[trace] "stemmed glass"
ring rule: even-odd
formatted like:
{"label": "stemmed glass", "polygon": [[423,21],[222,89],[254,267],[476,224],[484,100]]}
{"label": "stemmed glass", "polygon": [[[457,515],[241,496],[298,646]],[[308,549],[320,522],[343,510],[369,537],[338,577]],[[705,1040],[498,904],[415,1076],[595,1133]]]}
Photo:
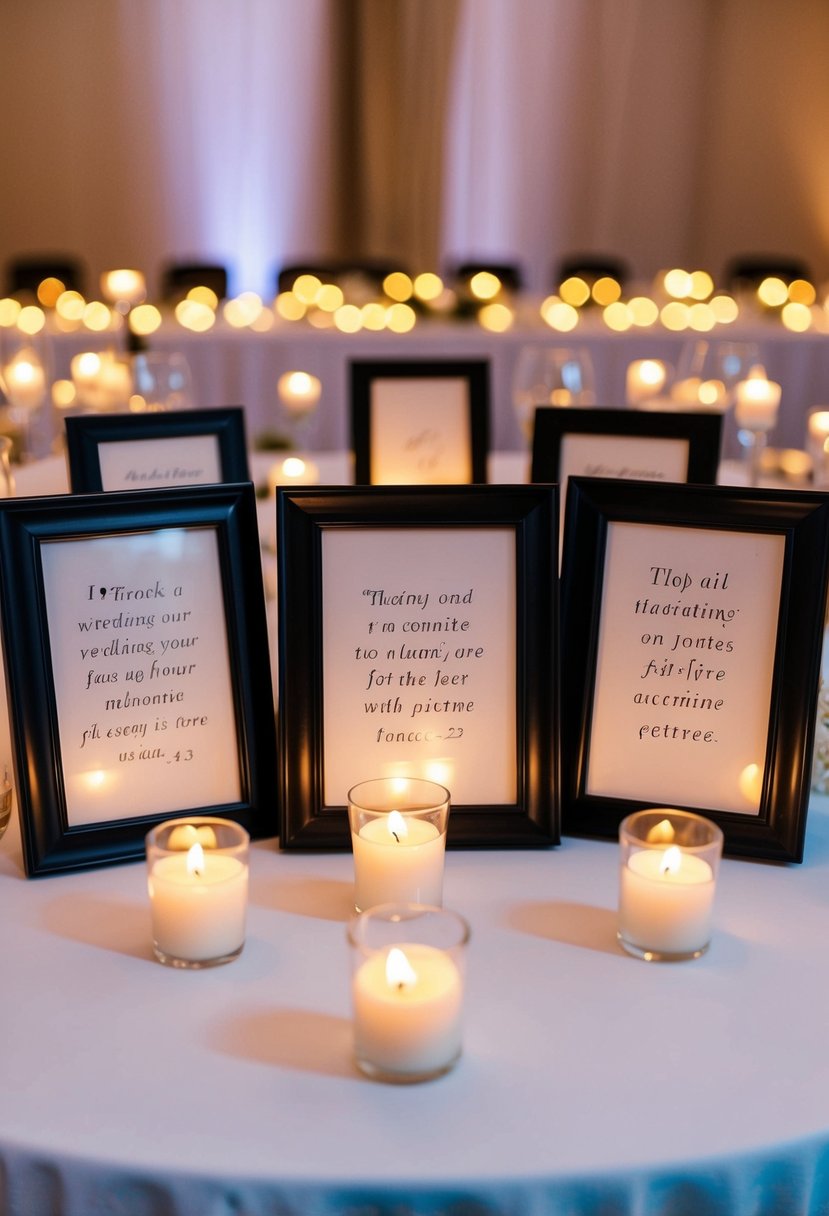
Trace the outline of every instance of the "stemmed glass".
{"label": "stemmed glass", "polygon": [[528,442],[532,442],[535,407],[556,407],[589,406],[595,404],[594,380],[592,362],[587,349],[526,345],[519,351],[512,377],[512,397],[514,408],[523,432]]}
{"label": "stemmed glass", "polygon": [[698,339],[686,344],[680,353],[674,390],[674,397],[690,405],[726,410],[734,404],[736,384],[747,378],[752,368],[761,363],[760,349],[757,343]]}
{"label": "stemmed glass", "polygon": [[130,399],[130,412],[158,412],[184,410],[193,407],[190,369],[185,355],[175,352],[167,353],[151,352],[135,354],[132,359],[133,393]]}

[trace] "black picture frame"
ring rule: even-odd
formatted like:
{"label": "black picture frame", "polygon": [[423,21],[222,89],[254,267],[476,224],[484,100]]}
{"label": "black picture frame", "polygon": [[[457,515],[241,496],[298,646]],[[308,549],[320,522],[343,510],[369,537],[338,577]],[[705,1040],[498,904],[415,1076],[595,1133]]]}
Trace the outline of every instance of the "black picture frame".
{"label": "black picture frame", "polygon": [[[507,642],[515,651],[515,799],[511,803],[463,805],[453,801],[448,837],[450,847],[545,847],[559,842],[558,680],[557,577],[554,558],[558,495],[556,486],[477,486],[473,487],[393,487],[281,488],[277,491],[279,655],[279,776],[282,813],[280,840],[282,849],[351,847],[346,810],[347,784],[339,801],[326,804],[325,795],[323,623],[326,603],[339,604],[336,585],[323,587],[323,539],[337,531],[367,532],[382,545],[389,529],[444,534],[444,529],[456,529],[465,541],[474,530],[507,529],[515,572],[515,636]],[[377,773],[356,754],[352,784]]]}
{"label": "black picture frame", "polygon": [[[216,481],[238,483],[250,480],[247,451],[244,415],[242,407],[233,406],[210,409],[148,412],[144,413],[71,415],[65,419],[67,456],[71,489],[73,493],[101,492],[105,490],[100,451],[101,444],[138,444],[150,440],[192,440],[197,437],[208,436],[215,438],[221,475]],[[162,488],[151,481],[143,484],[137,481],[135,485],[119,487],[125,491],[132,489]],[[177,479],[175,485],[200,484],[216,484],[211,481]]]}
{"label": "black picture frame", "polygon": [[[669,412],[600,407],[582,408],[536,407],[532,447],[531,478],[532,482],[561,481],[562,445],[568,435],[677,440],[685,440],[688,444],[687,475],[680,480],[688,483],[715,484],[719,465],[723,414],[715,411]],[[621,477],[636,480],[648,480],[624,469],[619,471],[596,473],[604,478]]]}
{"label": "black picture frame", "polygon": [[[3,500],[0,504],[0,559],[4,573],[0,591],[6,678],[26,874],[45,875],[143,857],[145,834],[156,822],[199,812],[235,819],[255,837],[277,833],[275,715],[267,652],[268,640],[253,486],[247,483],[158,490]],[[101,820],[92,813],[70,814],[67,790],[87,761],[86,736],[99,738],[123,719],[99,717],[100,701],[83,702],[87,668],[116,675],[115,693],[128,688],[150,695],[150,710],[140,698],[126,714],[134,738],[156,739],[151,730],[168,730],[164,744],[180,748],[151,758],[162,763],[116,775],[118,789],[148,791],[148,804],[164,802],[165,765],[198,759],[198,726],[210,731],[207,753],[218,739],[221,751],[237,759],[238,771],[226,779],[239,797],[199,797],[198,803],[123,814],[117,799]],[[199,589],[192,594],[207,646],[185,657],[202,661],[202,672],[221,671],[222,696],[193,701],[197,686],[175,692],[173,679],[153,678],[149,666],[162,653],[161,602],[143,617],[117,618],[118,587],[102,585],[119,564],[130,572],[140,569],[142,546],[180,546],[161,573],[178,572],[187,545],[200,549],[190,557]],[[86,583],[73,587],[72,578],[84,579],[93,551],[87,546],[61,548],[75,541],[94,542],[95,578],[87,593],[95,612],[113,612],[110,618],[90,616],[86,626]],[[61,713],[73,713],[75,705],[100,727],[96,731],[61,735]],[[167,778],[167,796],[176,796],[178,785],[211,781],[209,755],[206,777],[195,778],[195,768]],[[85,661],[81,688],[65,676],[79,657]],[[160,579],[152,594],[171,605],[185,588],[166,594]],[[135,672],[141,663],[146,683],[131,683],[122,662]],[[71,650],[91,635],[101,650]],[[166,637],[181,637],[192,625],[168,626]],[[154,707],[169,685],[170,710]],[[55,595],[56,569],[70,570]],[[217,736],[216,719],[226,722],[229,734]],[[98,639],[94,620],[110,619]],[[144,758],[124,750],[120,762]],[[222,636],[226,642],[227,666],[220,656]],[[120,659],[113,656],[139,652],[137,658]],[[171,718],[180,704],[182,718]],[[167,620],[184,620],[170,611]],[[121,713],[127,697],[114,708]],[[201,559],[206,544],[210,560]],[[131,791],[120,797],[138,799]]]}
{"label": "black picture frame", "polygon": [[[463,423],[467,442],[469,478],[462,480],[464,484],[487,483],[487,461],[489,449],[489,360],[451,360],[426,358],[416,361],[382,360],[378,361],[354,360],[349,364],[352,449],[354,454],[355,485],[373,485],[373,464],[378,454],[377,430],[374,419],[373,387],[378,380],[459,380],[467,386]],[[430,484],[426,474],[421,478],[407,477],[407,484]]]}
{"label": "black picture frame", "polygon": [[[624,816],[643,807],[669,805],[700,812],[723,828],[726,852],[734,856],[797,862],[802,861],[823,638],[829,546],[829,499],[819,493],[572,478],[568,495],[562,577],[562,695],[569,711],[563,718],[563,830],[569,834],[614,837]],[[672,797],[592,795],[588,792],[597,694],[597,668],[603,605],[613,591],[606,574],[611,533],[616,523],[684,530],[717,536],[747,550],[745,583],[752,605],[762,599],[762,585],[751,585],[751,558],[765,538],[781,538],[780,593],[770,588],[765,606],[774,655],[740,653],[738,634],[731,647],[746,671],[767,664],[770,699],[759,704],[759,721],[767,725],[763,765],[757,768],[756,811],[749,813],[690,803],[682,785],[699,766],[715,765],[714,752],[675,758],[676,790]],[[715,592],[701,591],[703,580],[698,579],[696,595],[703,608],[694,610],[689,597],[686,616],[666,616],[666,620],[688,619],[694,611],[717,613]],[[662,645],[663,633],[651,634],[650,618],[642,615],[631,643]],[[631,704],[619,705],[620,745],[631,749],[626,721],[641,722]],[[675,639],[681,655],[685,628],[695,647],[708,627],[680,624]],[[679,579],[684,555],[681,536],[672,541],[670,568]],[[634,613],[663,611],[662,599],[635,600]],[[728,654],[702,670],[727,681]],[[670,614],[684,602],[671,581],[672,591],[660,592]],[[679,690],[698,676],[686,665],[680,672]],[[603,655],[609,664],[621,651],[608,648]],[[726,647],[725,633],[718,633],[712,645]],[[619,790],[630,777],[618,766]],[[658,672],[647,664],[641,668],[650,678]],[[649,711],[667,720],[669,712]]]}

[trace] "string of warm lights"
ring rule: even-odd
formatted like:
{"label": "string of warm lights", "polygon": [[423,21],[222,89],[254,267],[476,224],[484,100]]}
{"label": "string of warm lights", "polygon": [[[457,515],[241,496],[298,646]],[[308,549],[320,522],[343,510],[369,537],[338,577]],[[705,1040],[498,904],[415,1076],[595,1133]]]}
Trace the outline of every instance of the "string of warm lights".
{"label": "string of warm lights", "polygon": [[539,302],[510,293],[493,272],[481,271],[463,283],[450,286],[436,273],[426,272],[413,277],[400,271],[390,273],[374,291],[358,274],[333,283],[311,274],[299,274],[289,290],[280,291],[270,304],[251,291],[221,302],[208,286],[194,286],[175,306],[147,302],[143,276],[137,271],[111,271],[102,277],[102,292],[108,301],[90,300],[51,277],[38,286],[36,303],[12,297],[0,299],[0,328],[12,328],[34,337],[48,324],[57,331],[85,330],[101,334],[127,327],[138,338],[149,338],[168,318],[194,334],[210,331],[220,320],[230,328],[266,332],[279,324],[302,323],[320,331],[333,330],[348,334],[364,331],[410,332],[421,318],[468,318],[489,332],[506,332],[520,318],[539,318],[552,330],[566,334],[576,329],[588,313],[612,331],[621,332],[634,328],[705,333],[734,323],[746,311],[777,320],[790,332],[829,329],[829,292],[819,303],[816,285],[802,279],[765,278],[755,290],[737,295],[718,289],[708,271],[672,269],[658,275],[648,292],[625,296],[621,282],[608,275],[591,281],[572,275],[561,282],[557,291]]}

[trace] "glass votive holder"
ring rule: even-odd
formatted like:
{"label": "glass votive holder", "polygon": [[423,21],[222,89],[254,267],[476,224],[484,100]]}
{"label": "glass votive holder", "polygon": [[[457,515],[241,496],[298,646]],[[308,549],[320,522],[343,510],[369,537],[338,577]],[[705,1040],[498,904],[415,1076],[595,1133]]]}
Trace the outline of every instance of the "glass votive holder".
{"label": "glass votive holder", "polygon": [[219,965],[237,958],[244,946],[248,892],[249,838],[247,831],[235,822],[219,818],[196,816],[190,818],[166,821],[152,829],[146,836],[146,856],[154,954],[161,963],[178,968],[197,969]]}
{"label": "glass votive holder", "polygon": [[713,908],[718,869],[723,847],[723,833],[716,824],[694,813],[665,808],[636,811],[620,824],[620,884],[617,937],[623,948],[631,954],[647,961],[678,961],[699,957],[709,948],[712,932]]}
{"label": "glass votive holder", "polygon": [[379,904],[394,903],[416,903],[441,906],[446,836],[450,806],[450,791],[426,779],[391,777],[366,781],[355,786],[348,792],[348,810],[355,870],[355,908],[359,912]]}
{"label": "glass votive holder", "polygon": [[815,487],[819,489],[826,489],[829,485],[829,405],[822,405],[809,411],[807,422],[807,450],[812,460],[813,477]]}
{"label": "glass votive holder", "polygon": [[437,907],[414,904],[390,904],[375,907],[352,918],[348,932],[352,965],[352,994],[355,1058],[360,1071],[374,1079],[388,1082],[409,1083],[434,1079],[450,1070],[461,1055],[465,949],[471,935],[466,921],[456,913]]}

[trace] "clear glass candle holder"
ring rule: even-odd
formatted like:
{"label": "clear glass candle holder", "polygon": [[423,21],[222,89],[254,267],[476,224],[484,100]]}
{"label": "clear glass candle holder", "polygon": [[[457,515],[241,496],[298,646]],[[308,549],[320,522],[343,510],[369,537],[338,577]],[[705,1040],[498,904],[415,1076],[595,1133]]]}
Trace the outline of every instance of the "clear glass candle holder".
{"label": "clear glass candle holder", "polygon": [[154,954],[161,963],[178,968],[199,969],[226,963],[238,957],[244,946],[248,895],[249,835],[238,823],[220,818],[197,816],[163,822],[146,835],[146,856]]}
{"label": "clear glass candle holder", "polygon": [[13,804],[14,789],[10,774],[10,766],[6,763],[2,768],[2,782],[0,782],[0,839],[4,835],[10,823]]}
{"label": "clear glass candle holder", "polygon": [[352,994],[355,1058],[360,1071],[376,1080],[398,1083],[411,1083],[433,1079],[449,1071],[461,1056],[465,951],[471,933],[465,919],[453,912],[437,907],[412,904],[390,904],[373,908],[352,918],[348,932],[352,966]]}
{"label": "clear glass candle holder", "polygon": [[445,847],[450,805],[450,792],[436,783],[416,778],[382,778],[359,783],[348,792],[348,809],[355,870],[355,908],[359,912],[380,904],[393,903],[416,903],[440,906],[442,901]]}
{"label": "clear glass candle holder", "polygon": [[620,825],[620,883],[617,937],[623,948],[631,954],[647,961],[679,961],[698,957],[708,949],[712,935],[713,909],[719,863],[722,855],[723,833],[716,824],[694,813],[666,808],[656,808],[639,811],[627,817]]}
{"label": "clear glass candle holder", "polygon": [[814,487],[825,491],[829,486],[829,405],[820,405],[809,411],[807,422],[807,432],[806,436],[807,450],[812,460]]}

